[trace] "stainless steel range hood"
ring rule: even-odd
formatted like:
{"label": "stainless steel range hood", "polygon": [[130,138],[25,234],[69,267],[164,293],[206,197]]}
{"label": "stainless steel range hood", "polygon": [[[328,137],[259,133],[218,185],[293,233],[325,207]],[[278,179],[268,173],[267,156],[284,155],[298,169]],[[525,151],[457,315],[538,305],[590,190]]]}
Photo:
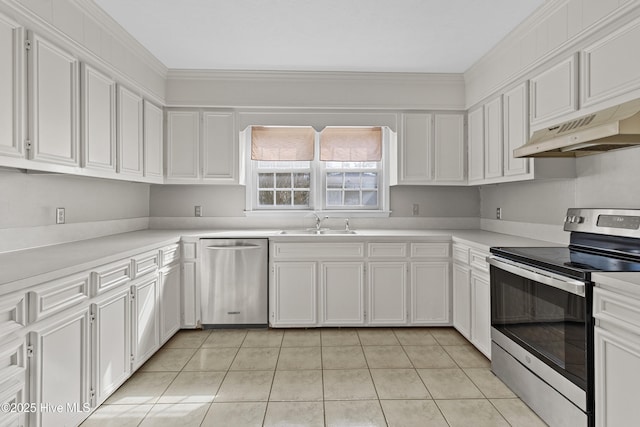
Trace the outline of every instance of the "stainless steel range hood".
{"label": "stainless steel range hood", "polygon": [[594,154],[626,147],[640,145],[640,99],[629,102],[547,128],[535,131],[532,135],[528,143],[514,150],[514,157],[573,157]]}

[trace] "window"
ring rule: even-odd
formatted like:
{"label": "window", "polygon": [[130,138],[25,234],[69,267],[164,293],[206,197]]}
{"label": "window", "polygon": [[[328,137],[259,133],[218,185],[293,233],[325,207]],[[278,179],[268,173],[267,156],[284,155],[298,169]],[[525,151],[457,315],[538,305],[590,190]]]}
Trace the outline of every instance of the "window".
{"label": "window", "polygon": [[250,147],[247,171],[247,212],[271,212],[278,211],[299,212],[320,211],[327,212],[334,211],[367,214],[388,213],[388,177],[385,168],[385,156],[388,151],[389,141],[395,137],[387,128],[375,127],[327,127],[320,133],[309,127],[276,127],[254,126],[245,131],[245,140]]}

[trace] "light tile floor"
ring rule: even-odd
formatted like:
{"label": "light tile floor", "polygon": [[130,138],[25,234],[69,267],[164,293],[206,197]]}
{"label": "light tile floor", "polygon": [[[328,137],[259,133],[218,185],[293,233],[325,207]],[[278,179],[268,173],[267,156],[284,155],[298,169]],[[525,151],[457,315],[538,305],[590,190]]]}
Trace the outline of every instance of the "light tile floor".
{"label": "light tile floor", "polygon": [[267,426],[365,426],[532,427],[546,425],[500,381],[491,373],[489,361],[452,328],[361,329],[343,329],[275,330],[183,330],[176,335],[84,422],[82,426],[209,426],[222,427]]}

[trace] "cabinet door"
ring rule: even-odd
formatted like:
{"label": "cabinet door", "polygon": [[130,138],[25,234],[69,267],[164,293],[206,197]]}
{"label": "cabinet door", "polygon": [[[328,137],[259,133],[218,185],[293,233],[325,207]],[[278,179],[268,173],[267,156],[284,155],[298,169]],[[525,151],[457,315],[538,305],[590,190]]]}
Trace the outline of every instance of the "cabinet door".
{"label": "cabinet door", "polygon": [[149,177],[162,179],[163,175],[163,116],[162,109],[145,100],[144,104],[144,176]]}
{"label": "cabinet door", "polygon": [[450,324],[450,294],[449,263],[444,261],[432,261],[428,262],[411,262],[411,323],[415,325],[425,325]]}
{"label": "cabinet door", "polygon": [[436,182],[465,182],[465,160],[464,115],[460,114],[436,114],[434,121],[435,125],[434,136],[435,134],[434,143],[435,150],[434,161],[434,177]]}
{"label": "cabinet door", "polygon": [[471,342],[483,353],[490,358],[491,354],[490,315],[490,288],[489,281],[482,277],[472,274],[471,279]]}
{"label": "cabinet door", "polygon": [[26,90],[24,78],[25,61],[24,50],[24,30],[16,23],[0,15],[0,156],[24,157],[24,126],[26,122],[25,105],[25,98]]}
{"label": "cabinet door", "polygon": [[369,310],[368,323],[371,325],[402,325],[407,323],[407,311],[406,306],[407,302],[406,279],[407,263],[403,262],[370,262],[368,265],[368,282]]}
{"label": "cabinet door", "polygon": [[123,289],[106,298],[103,298],[92,306],[92,311],[95,316],[92,335],[92,345],[93,353],[92,358],[95,363],[93,377],[96,400],[95,405],[99,405],[129,377],[131,370],[131,329],[130,290],[129,286],[124,286]]}
{"label": "cabinet door", "polygon": [[459,264],[454,263],[452,268],[453,288],[453,326],[468,340],[471,336],[471,273],[469,268]]}
{"label": "cabinet door", "polygon": [[272,293],[271,322],[273,326],[292,326],[307,325],[312,326],[317,324],[317,279],[316,262],[279,262],[274,264],[274,277]]}
{"label": "cabinet door", "polygon": [[83,149],[82,166],[91,169],[110,171],[115,172],[116,168],[116,84],[114,80],[83,63],[82,72],[82,145]]}
{"label": "cabinet door", "polygon": [[484,180],[484,140],[485,136],[484,129],[484,109],[482,106],[468,113],[468,178],[470,183]]}
{"label": "cabinet door", "polygon": [[133,334],[132,346],[133,362],[133,369],[134,371],[146,361],[159,347],[159,319],[157,306],[158,302],[158,276],[154,274],[154,277],[142,281],[132,286],[133,294],[132,308]]}
{"label": "cabinet door", "polygon": [[204,112],[203,117],[202,146],[203,160],[202,168],[203,178],[211,183],[233,183],[238,181],[238,176],[239,162],[238,158],[239,146],[235,131],[234,115],[230,112]]}
{"label": "cabinet door", "polygon": [[30,115],[31,139],[32,147],[29,154],[31,159],[55,164],[75,166],[79,166],[79,63],[76,58],[36,35],[31,33],[31,43],[29,67],[30,87]]}
{"label": "cabinet door", "polygon": [[133,92],[119,85],[118,94],[118,172],[124,174],[136,176],[143,176],[143,102],[142,98]]}
{"label": "cabinet door", "polygon": [[607,427],[630,425],[630,420],[638,420],[640,416],[640,407],[637,400],[637,387],[640,380],[640,336],[616,333],[596,326],[594,331],[595,397],[596,426]]}
{"label": "cabinet door", "polygon": [[530,172],[530,159],[518,158],[513,157],[513,151],[527,142],[528,138],[528,89],[527,82],[526,82],[503,94],[503,100],[504,114],[503,118],[504,132],[504,176],[524,175]]}
{"label": "cabinet door", "polygon": [[363,276],[364,262],[322,262],[321,267],[322,322],[326,325],[363,325],[365,317],[364,308],[364,280]]}
{"label": "cabinet door", "polygon": [[433,160],[433,134],[432,129],[433,115],[426,113],[408,113],[402,115],[403,122],[400,159],[401,157],[401,163],[400,167],[401,173],[400,181],[404,183],[423,183],[430,182],[433,178],[432,166]]}
{"label": "cabinet door", "polygon": [[577,88],[577,55],[572,56],[553,67],[543,72],[530,80],[530,126],[535,127],[544,123],[552,121],[566,114],[577,111],[578,107]]}
{"label": "cabinet door", "polygon": [[495,99],[485,104],[485,125],[484,129],[485,133],[485,155],[484,159],[485,163],[485,178],[497,178],[503,176],[503,152],[502,97],[500,96]]}
{"label": "cabinet door", "polygon": [[85,415],[90,406],[89,393],[89,338],[90,320],[89,307],[85,306],[53,320],[41,322],[30,334],[30,342],[33,349],[33,360],[30,366],[31,390],[31,401],[40,409],[42,404],[50,408],[60,406],[66,410],[60,411],[53,410],[47,411],[41,410],[31,414],[35,419],[33,425],[46,426],[64,426],[78,425]]}
{"label": "cabinet door", "polygon": [[161,345],[172,337],[180,328],[181,321],[180,274],[180,264],[175,264],[162,270],[160,274],[161,275],[160,286],[160,317]]}
{"label": "cabinet door", "polygon": [[167,179],[176,180],[197,181],[200,175],[199,168],[199,113],[196,111],[168,111],[167,116],[167,156],[166,160],[167,170]]}

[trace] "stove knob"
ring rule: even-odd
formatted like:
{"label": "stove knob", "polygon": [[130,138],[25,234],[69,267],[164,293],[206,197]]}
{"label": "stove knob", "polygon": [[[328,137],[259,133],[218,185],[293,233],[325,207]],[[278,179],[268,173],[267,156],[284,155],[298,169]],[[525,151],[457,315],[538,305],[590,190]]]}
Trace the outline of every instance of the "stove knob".
{"label": "stove knob", "polygon": [[577,222],[579,224],[584,223],[585,218],[581,216],[576,216],[575,218],[575,222]]}

